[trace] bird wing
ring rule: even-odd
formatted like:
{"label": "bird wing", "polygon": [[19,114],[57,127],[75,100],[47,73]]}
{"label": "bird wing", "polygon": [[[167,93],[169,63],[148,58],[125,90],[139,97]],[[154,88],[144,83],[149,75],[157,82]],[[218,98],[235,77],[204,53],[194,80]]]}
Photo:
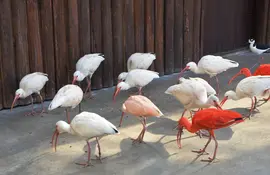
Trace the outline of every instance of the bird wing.
{"label": "bird wing", "polygon": [[149,53],[135,53],[131,55],[128,60],[127,65],[128,71],[130,71],[136,69],[148,69],[151,65],[153,61],[153,60],[157,59],[156,58],[155,54]]}
{"label": "bird wing", "polygon": [[119,132],[115,125],[114,125],[110,122],[104,118],[99,115],[95,113],[87,112],[82,112],[74,117],[70,124],[73,130],[78,134],[83,137],[92,138],[92,137],[101,136],[107,134],[112,134],[119,133]]}
{"label": "bird wing", "polygon": [[85,55],[81,58],[80,58],[76,64],[76,70],[81,72],[82,73],[86,76],[90,75],[90,76],[94,73],[101,63],[101,62],[105,60],[102,54],[98,53],[93,53],[95,54],[89,54]]}
{"label": "bird wing", "polygon": [[221,110],[213,108],[209,108],[209,109],[202,110],[196,113],[195,114],[192,119],[192,124],[202,129],[216,129],[226,127],[234,123],[238,123],[243,121],[242,115],[234,111],[228,110]]}
{"label": "bird wing", "polygon": [[262,75],[270,75],[270,64],[263,64],[261,65],[257,68],[253,74],[253,76]]}
{"label": "bird wing", "polygon": [[22,89],[26,92],[31,92],[30,94],[35,92],[39,92],[44,86],[45,84],[49,79],[48,80],[48,75],[41,72],[37,72],[29,74],[28,74],[21,79],[19,86]]}
{"label": "bird wing", "polygon": [[151,71],[142,69],[135,69],[131,71],[130,71],[127,76],[125,82],[126,82],[132,87],[143,87],[152,81],[153,79],[158,78],[159,78],[158,72]]}
{"label": "bird wing", "polygon": [[208,95],[215,94],[216,94],[216,92],[214,88],[210,85],[209,84],[208,82],[201,78],[197,77],[195,78],[189,78],[189,79],[197,81],[203,85],[206,89]]}
{"label": "bird wing", "polygon": [[225,71],[231,68],[238,67],[239,65],[240,64],[236,62],[228,59],[225,59],[219,56],[207,55],[203,57],[202,57],[198,63],[198,67],[203,68],[205,72],[207,72],[209,74],[217,74]]}

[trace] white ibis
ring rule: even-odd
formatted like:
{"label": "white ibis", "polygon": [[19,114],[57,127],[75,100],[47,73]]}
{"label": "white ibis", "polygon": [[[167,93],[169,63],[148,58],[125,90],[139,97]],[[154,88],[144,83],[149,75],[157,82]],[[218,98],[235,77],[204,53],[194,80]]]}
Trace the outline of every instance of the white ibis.
{"label": "white ibis", "polygon": [[219,84],[218,80],[217,75],[231,68],[234,68],[239,66],[239,63],[236,62],[231,60],[222,58],[221,56],[207,55],[201,58],[197,65],[195,62],[191,62],[187,63],[186,67],[180,72],[179,76],[180,78],[181,74],[187,70],[191,70],[193,72],[197,74],[207,74],[211,77],[209,78],[216,77],[217,87],[217,92],[219,95]]}
{"label": "white ibis", "polygon": [[158,117],[163,116],[163,114],[155,104],[150,100],[146,97],[141,95],[133,95],[135,96],[130,96],[124,103],[122,106],[122,115],[120,121],[119,127],[121,126],[124,113],[128,113],[137,117],[138,117],[143,126],[143,128],[137,139],[132,139],[134,144],[135,143],[137,142],[139,143],[143,142],[144,135],[146,130],[146,118],[153,117],[153,116]]}
{"label": "white ibis", "polygon": [[79,105],[83,98],[83,92],[81,88],[79,86],[71,84],[69,84],[64,86],[57,92],[57,93],[50,104],[48,108],[49,111],[53,110],[59,107],[64,107],[66,111],[66,115],[68,122],[69,124],[70,122],[69,114],[68,112],[68,108],[74,108],[78,105]]}
{"label": "white ibis", "polygon": [[72,84],[73,84],[77,81],[82,81],[86,78],[88,85],[85,91],[86,94],[89,89],[90,95],[91,98],[91,78],[96,70],[100,66],[101,62],[105,60],[103,56],[104,56],[103,54],[99,53],[95,53],[93,54],[89,54],[85,55],[77,61],[76,66],[76,70],[73,75],[73,79]]}
{"label": "white ibis", "polygon": [[[57,139],[59,134],[66,133],[79,136],[80,137],[86,141],[88,146],[88,161],[85,163],[77,163],[75,164],[86,166],[92,165],[91,162],[90,155],[91,157],[91,147],[89,143],[89,140],[95,137],[98,145],[99,157],[98,157],[101,162],[101,154],[100,145],[97,137],[101,137],[106,135],[120,133],[114,125],[110,122],[96,113],[86,112],[81,112],[80,114],[76,115],[73,119],[70,124],[69,124],[64,121],[58,121],[56,124],[56,128],[54,133],[52,137],[52,146],[55,146],[55,150],[56,152],[57,143]],[[55,136],[55,141],[53,145],[54,138]]]}
{"label": "white ibis", "polygon": [[[143,69],[147,70],[151,65],[156,58],[156,55],[153,53],[133,53],[129,58],[127,62],[127,68],[128,72],[135,69]],[[122,72],[118,77],[118,83],[122,81],[125,81],[126,77],[128,73],[126,72]]]}
{"label": "white ibis", "polygon": [[139,94],[141,95],[142,91],[141,93],[142,87],[143,87],[150,83],[153,79],[158,78],[159,78],[158,72],[151,71],[149,70],[139,69],[136,69],[132,70],[127,74],[125,82],[121,82],[117,84],[113,97],[115,100],[115,98],[121,90],[127,90],[133,87],[137,87],[139,90]]}
{"label": "white ibis", "polygon": [[259,44],[255,44],[255,40],[253,39],[249,39],[249,41],[248,41],[250,45],[249,46],[249,47],[251,51],[252,52],[259,55],[263,53],[268,51],[270,48],[270,46],[268,45]]}
{"label": "white ibis", "polygon": [[43,88],[47,81],[49,81],[48,76],[47,74],[39,72],[33,72],[35,73],[28,74],[24,76],[21,80],[19,85],[19,89],[15,91],[15,97],[12,104],[11,109],[11,111],[16,101],[21,98],[23,99],[29,96],[31,97],[32,107],[32,111],[28,114],[25,115],[33,115],[37,112],[34,111],[33,105],[33,101],[32,94],[36,93],[37,94],[39,95],[42,105],[42,109],[41,113],[45,112],[43,101],[43,99],[40,93],[41,89]]}
{"label": "white ibis", "polygon": [[[267,94],[270,88],[270,76],[251,76],[243,79],[238,83],[236,87],[236,91],[231,91],[233,90],[227,91],[224,95],[224,97],[220,104],[222,106],[228,99],[237,100],[248,97],[249,98],[251,99],[252,103],[248,117],[250,119],[252,112],[255,108],[256,107],[257,99],[256,97],[261,96],[263,96]],[[254,97],[254,101],[253,99]]]}
{"label": "white ibis", "polygon": [[180,78],[180,84],[177,84],[169,87],[165,92],[165,93],[173,96],[183,104],[185,109],[182,114],[182,118],[188,109],[191,114],[191,109],[200,108],[208,108],[212,106],[214,106],[218,108],[221,108],[219,104],[219,99],[213,94],[211,94],[208,98],[207,95],[207,90],[203,83],[199,81]]}

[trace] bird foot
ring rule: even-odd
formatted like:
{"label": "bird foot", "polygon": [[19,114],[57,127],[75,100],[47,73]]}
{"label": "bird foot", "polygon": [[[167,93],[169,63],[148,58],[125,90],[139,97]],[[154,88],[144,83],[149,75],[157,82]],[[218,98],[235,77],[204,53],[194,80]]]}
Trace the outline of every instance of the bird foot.
{"label": "bird foot", "polygon": [[33,109],[30,113],[26,113],[25,116],[29,116],[32,115],[33,116],[37,114],[37,111],[36,113]]}
{"label": "bird foot", "polygon": [[48,114],[47,110],[46,112],[45,109],[42,110],[38,113],[41,115],[45,113],[46,114]]}
{"label": "bird foot", "polygon": [[192,150],[192,152],[197,153],[201,155],[209,155],[209,153],[204,150],[200,149],[201,150]]}
{"label": "bird foot", "polygon": [[84,163],[75,163],[76,165],[80,165],[84,167],[84,168],[90,166],[95,166],[90,162],[86,162]]}
{"label": "bird foot", "polygon": [[94,99],[94,95],[93,97],[91,93],[85,93],[84,95],[84,99]]}
{"label": "bird foot", "polygon": [[96,159],[90,159],[93,160],[98,160],[100,163],[104,163],[101,161],[107,158],[106,157],[102,158],[101,156],[97,156],[96,154]]}
{"label": "bird foot", "polygon": [[208,159],[203,159],[200,161],[205,162],[209,162],[210,163],[214,161],[216,159],[214,158],[208,157]]}
{"label": "bird foot", "polygon": [[139,143],[145,143],[142,139],[141,141],[141,137],[140,139],[139,137],[135,139],[133,138],[130,139],[133,140],[132,144]]}

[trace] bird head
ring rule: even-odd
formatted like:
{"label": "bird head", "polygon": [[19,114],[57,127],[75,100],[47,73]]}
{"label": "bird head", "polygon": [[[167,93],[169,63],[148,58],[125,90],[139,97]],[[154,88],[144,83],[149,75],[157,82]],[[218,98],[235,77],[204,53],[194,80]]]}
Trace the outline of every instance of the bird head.
{"label": "bird head", "polygon": [[73,84],[77,81],[81,81],[86,77],[79,71],[75,71],[73,75],[73,79],[72,84]]}
{"label": "bird head", "polygon": [[126,83],[125,82],[122,82],[118,83],[115,89],[113,96],[113,97],[114,102],[117,95],[118,95],[121,90],[126,90],[127,88],[126,87]]}
{"label": "bird head", "polygon": [[118,79],[118,83],[122,82],[123,80],[124,82],[126,78],[128,73],[127,72],[123,72],[119,74]]}
{"label": "bird head", "polygon": [[25,98],[24,94],[25,94],[24,90],[22,89],[18,89],[17,91],[16,89],[15,96],[11,107],[11,111],[13,109],[14,105],[19,98]]}
{"label": "bird head", "polygon": [[247,68],[243,68],[231,78],[228,83],[230,85],[233,80],[240,75],[245,75],[246,77],[251,76],[251,73],[249,69]]}
{"label": "bird head", "polygon": [[233,96],[235,96],[235,92],[231,90],[229,91],[228,91],[224,94],[224,98],[223,99],[220,103],[221,106],[223,106],[225,102],[229,99],[233,99]]}
{"label": "bird head", "polygon": [[210,100],[211,105],[216,107],[218,109],[222,109],[220,105],[219,106],[219,101],[218,97],[213,94],[212,94],[208,97]]}
{"label": "bird head", "polygon": [[254,39],[250,39],[247,41],[251,44],[254,44],[255,42],[255,40]]}
{"label": "bird head", "polygon": [[179,77],[177,78],[180,78],[182,74],[186,71],[191,70],[191,71],[195,70],[196,66],[196,63],[194,62],[190,62],[188,63],[187,63],[185,68],[183,69],[182,70],[179,74]]}
{"label": "bird head", "polygon": [[[57,142],[57,141],[59,134],[67,132],[70,132],[70,125],[68,124],[64,121],[58,121],[56,124],[56,128],[53,134],[51,144],[52,142],[52,147],[54,146],[56,152]],[[54,143],[54,139],[55,137],[55,141]]]}

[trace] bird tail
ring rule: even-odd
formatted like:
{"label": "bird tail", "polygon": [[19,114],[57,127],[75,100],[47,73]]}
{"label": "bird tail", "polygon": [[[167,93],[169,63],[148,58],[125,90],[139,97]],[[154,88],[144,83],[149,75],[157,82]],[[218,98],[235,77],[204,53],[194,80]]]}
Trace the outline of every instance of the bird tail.
{"label": "bird tail", "polygon": [[53,110],[59,107],[65,102],[65,98],[59,98],[56,100],[53,99],[48,108],[49,111]]}

